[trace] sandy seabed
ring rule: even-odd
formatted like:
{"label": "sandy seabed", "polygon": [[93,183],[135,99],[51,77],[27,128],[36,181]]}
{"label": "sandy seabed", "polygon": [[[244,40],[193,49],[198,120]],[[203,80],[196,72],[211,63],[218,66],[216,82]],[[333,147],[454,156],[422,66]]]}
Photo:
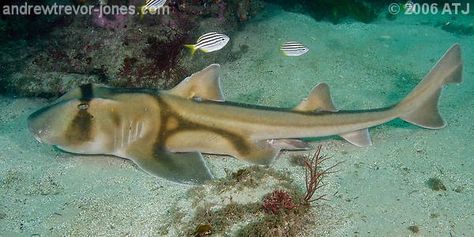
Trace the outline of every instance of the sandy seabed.
{"label": "sandy seabed", "polygon": [[[334,25],[316,21],[308,16],[283,11],[275,7],[268,7],[266,11],[233,36],[230,46],[237,51],[241,45],[247,45],[249,50],[238,60],[222,65],[222,83],[226,99],[231,101],[279,107],[292,107],[308,94],[311,88],[319,82],[328,82],[337,108],[346,110],[376,108],[396,104],[413,88],[452,44],[461,43],[465,65],[463,84],[446,86],[441,98],[439,108],[448,125],[442,130],[421,129],[398,120],[370,129],[374,144],[366,148],[357,148],[336,137],[314,139],[314,145],[323,144],[323,154],[331,156],[333,162],[341,162],[337,172],[328,176],[323,191],[329,200],[316,205],[318,216],[317,224],[308,236],[474,236],[474,220],[474,123],[474,37],[452,34],[441,29],[437,24],[450,21],[448,16],[404,16],[392,21],[381,19],[371,24],[351,23]],[[103,156],[79,156],[65,153],[35,141],[27,131],[26,118],[33,111],[47,103],[41,100],[0,97],[0,236],[36,235],[49,236],[142,236],[178,235],[184,227],[174,220],[173,209],[181,208],[182,218],[191,218],[193,197],[189,197],[190,186],[176,184],[147,175],[127,160]],[[217,178],[225,177],[226,171],[235,171],[250,164],[227,157],[206,155],[206,160]],[[277,171],[286,172],[303,187],[303,169],[289,164],[290,152],[283,152],[272,167]],[[296,39],[311,49],[309,53],[301,57],[285,57],[278,51],[280,43]],[[263,189],[256,193],[241,193],[233,197],[235,201],[260,198],[267,190]],[[446,187],[445,191],[433,191],[427,183],[430,178],[439,178]],[[471,15],[458,18],[455,22],[461,24],[474,20]],[[420,230],[415,235],[408,226],[417,226]],[[222,198],[209,195],[208,199],[218,200]]]}

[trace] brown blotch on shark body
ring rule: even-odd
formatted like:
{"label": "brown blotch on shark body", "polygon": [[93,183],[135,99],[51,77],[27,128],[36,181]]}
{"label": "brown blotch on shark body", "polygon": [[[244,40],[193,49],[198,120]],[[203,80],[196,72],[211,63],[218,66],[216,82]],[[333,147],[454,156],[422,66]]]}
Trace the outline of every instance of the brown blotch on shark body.
{"label": "brown blotch on shark body", "polygon": [[89,102],[93,99],[93,88],[92,84],[85,84],[80,87],[81,96],[80,100],[81,102],[78,106],[79,110],[74,118],[70,123],[65,134],[66,134],[66,139],[72,144],[79,144],[92,139],[92,121],[93,117],[88,111],[90,104]]}
{"label": "brown blotch on shark body", "polygon": [[116,112],[114,111],[110,113],[111,115],[111,120],[113,124],[115,127],[119,127],[121,123],[121,118],[119,114]]}
{"label": "brown blotch on shark body", "polygon": [[71,122],[66,132],[66,138],[70,143],[75,144],[81,143],[92,139],[92,124],[93,116],[86,110],[79,110],[79,111]]}

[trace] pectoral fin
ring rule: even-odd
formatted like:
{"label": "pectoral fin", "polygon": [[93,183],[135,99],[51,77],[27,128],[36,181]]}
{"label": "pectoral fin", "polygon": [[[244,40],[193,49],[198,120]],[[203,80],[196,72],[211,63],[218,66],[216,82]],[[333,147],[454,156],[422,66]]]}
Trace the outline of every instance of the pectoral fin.
{"label": "pectoral fin", "polygon": [[190,184],[201,184],[208,180],[211,180],[213,177],[205,163],[202,156],[199,152],[175,153],[163,151],[157,151],[154,155],[148,155],[138,151],[130,153],[130,158],[141,168],[148,173],[163,178],[176,182]]}
{"label": "pectoral fin", "polygon": [[343,134],[340,134],[341,137],[352,144],[360,147],[364,147],[372,145],[372,141],[371,140],[370,135],[367,128],[365,129],[357,130],[355,131]]}

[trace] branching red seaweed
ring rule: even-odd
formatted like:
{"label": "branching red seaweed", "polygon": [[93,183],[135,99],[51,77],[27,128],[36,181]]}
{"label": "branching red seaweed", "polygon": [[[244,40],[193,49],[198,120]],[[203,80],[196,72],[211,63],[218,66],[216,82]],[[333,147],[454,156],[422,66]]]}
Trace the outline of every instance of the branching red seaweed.
{"label": "branching red seaweed", "polygon": [[322,146],[318,146],[318,147],[316,152],[312,158],[304,160],[305,172],[305,182],[306,192],[302,202],[305,205],[309,205],[313,202],[319,200],[325,200],[325,195],[321,195],[317,197],[314,197],[315,192],[326,185],[322,183],[323,178],[328,174],[334,173],[333,168],[340,164],[337,163],[325,169],[321,170],[320,165],[329,159],[329,157],[320,155]]}
{"label": "branching red seaweed", "polygon": [[298,207],[294,203],[290,194],[283,190],[274,190],[274,191],[266,196],[263,201],[263,207],[265,212],[270,213],[276,214],[280,212],[281,211],[294,209],[293,208]]}
{"label": "branching red seaweed", "polygon": [[329,157],[321,155],[321,150],[322,146],[318,146],[316,151],[312,158],[305,158],[303,161],[305,169],[305,184],[306,190],[303,197],[301,197],[300,201],[295,203],[292,196],[286,190],[275,190],[264,197],[262,206],[265,213],[277,214],[295,209],[306,208],[310,206],[312,202],[320,200],[325,200],[325,195],[321,195],[317,197],[314,197],[316,191],[322,188],[325,184],[322,182],[324,177],[328,174],[336,172],[332,169],[341,163],[337,163],[327,168],[323,169],[321,168],[321,164],[328,160]]}

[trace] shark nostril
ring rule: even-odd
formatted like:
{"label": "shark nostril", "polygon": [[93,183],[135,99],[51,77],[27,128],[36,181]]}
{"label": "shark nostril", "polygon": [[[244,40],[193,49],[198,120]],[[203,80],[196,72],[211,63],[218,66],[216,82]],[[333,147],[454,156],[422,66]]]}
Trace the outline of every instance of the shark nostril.
{"label": "shark nostril", "polygon": [[30,132],[33,136],[38,142],[42,143],[41,137],[40,136],[44,133],[43,129],[38,129],[37,125],[36,127],[34,121],[34,120],[30,118],[28,121],[28,128]]}

